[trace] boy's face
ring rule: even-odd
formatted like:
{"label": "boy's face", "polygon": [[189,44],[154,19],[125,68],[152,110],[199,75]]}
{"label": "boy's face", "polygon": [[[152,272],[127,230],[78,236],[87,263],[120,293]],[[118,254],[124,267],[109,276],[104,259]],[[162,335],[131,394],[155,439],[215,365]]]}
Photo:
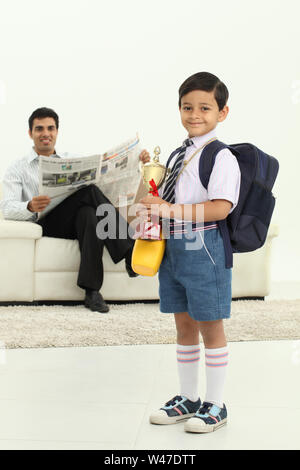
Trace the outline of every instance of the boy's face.
{"label": "boy's face", "polygon": [[56,127],[56,123],[54,119],[50,117],[39,119],[35,118],[33,122],[32,130],[33,131],[29,130],[29,136],[33,139],[34,143],[35,150],[39,155],[43,155],[48,156],[53,154],[56,142],[58,131]]}
{"label": "boy's face", "polygon": [[200,90],[194,90],[183,96],[181,100],[180,113],[182,123],[188,133],[189,137],[193,137],[205,135],[216,127],[218,123],[224,121],[227,115],[229,110],[228,106],[225,106],[220,112],[214,96],[214,92],[208,92]]}

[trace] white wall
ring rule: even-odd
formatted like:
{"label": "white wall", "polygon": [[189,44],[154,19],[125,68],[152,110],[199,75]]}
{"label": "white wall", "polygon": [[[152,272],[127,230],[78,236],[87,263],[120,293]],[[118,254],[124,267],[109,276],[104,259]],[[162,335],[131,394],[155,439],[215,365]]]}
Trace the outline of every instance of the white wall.
{"label": "white wall", "polygon": [[186,136],[179,122],[177,99],[178,88],[184,79],[197,71],[209,71],[217,75],[227,84],[230,94],[230,113],[226,121],[219,126],[219,138],[229,143],[250,141],[279,159],[280,172],[274,191],[278,199],[273,221],[280,225],[280,236],[274,243],[272,274],[273,280],[300,280],[299,216],[300,198],[299,194],[300,156],[299,130],[300,124],[299,0],[225,0],[215,0],[210,3],[200,0],[52,0],[48,2],[33,0],[0,0],[0,130],[0,178],[9,163],[27,152],[31,142],[27,134],[27,120],[33,110],[41,106],[53,107],[59,114],[61,122],[58,149],[86,154],[104,151],[126,139],[138,131],[145,147],[151,151],[159,143],[165,160],[170,152]]}

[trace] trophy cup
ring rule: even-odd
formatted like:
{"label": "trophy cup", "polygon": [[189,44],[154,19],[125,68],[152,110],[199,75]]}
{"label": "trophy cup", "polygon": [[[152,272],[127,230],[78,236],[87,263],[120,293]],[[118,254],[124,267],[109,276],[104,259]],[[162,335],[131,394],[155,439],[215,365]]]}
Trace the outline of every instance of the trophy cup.
{"label": "trophy cup", "polygon": [[[152,216],[151,222],[145,222],[141,228],[140,238],[135,241],[132,257],[132,269],[138,274],[146,276],[153,276],[157,273],[163,257],[165,248],[165,240],[162,239],[161,228],[158,216]],[[155,196],[158,196],[158,190],[163,183],[168,172],[168,170],[159,161],[160,148],[157,146],[154,150],[155,155],[150,162],[143,165],[141,170],[143,177],[143,181],[147,188],[149,193]]]}
{"label": "trophy cup", "polygon": [[149,182],[153,179],[158,190],[164,182],[167,172],[166,167],[159,162],[159,156],[161,152],[159,145],[154,150],[154,156],[151,161],[145,164],[142,164],[142,173],[144,182],[149,192],[152,192],[153,187]]}

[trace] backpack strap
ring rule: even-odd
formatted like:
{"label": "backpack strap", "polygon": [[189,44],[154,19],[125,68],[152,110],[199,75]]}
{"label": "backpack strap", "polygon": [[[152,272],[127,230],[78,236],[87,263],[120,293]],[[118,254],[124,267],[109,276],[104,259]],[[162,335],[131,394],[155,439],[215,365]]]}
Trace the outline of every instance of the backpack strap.
{"label": "backpack strap", "polygon": [[[216,157],[220,150],[230,147],[224,143],[220,141],[216,140],[206,146],[203,150],[199,160],[199,174],[200,180],[205,189],[207,189],[210,177],[215,161]],[[218,221],[218,226],[223,240],[225,255],[225,264],[226,268],[232,268],[233,264],[233,256],[231,242],[226,219]]]}
{"label": "backpack strap", "polygon": [[215,162],[216,157],[220,150],[229,147],[224,143],[220,141],[215,140],[204,147],[199,160],[199,174],[200,180],[205,189],[207,189],[209,181],[210,176]]}

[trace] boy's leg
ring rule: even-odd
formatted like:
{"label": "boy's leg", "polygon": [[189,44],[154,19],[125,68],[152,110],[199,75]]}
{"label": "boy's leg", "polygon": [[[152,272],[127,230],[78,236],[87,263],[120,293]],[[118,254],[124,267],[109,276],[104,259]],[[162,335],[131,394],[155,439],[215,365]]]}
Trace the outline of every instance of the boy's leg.
{"label": "boy's leg", "polygon": [[228,348],[224,331],[223,320],[214,321],[199,322],[200,330],[204,342],[205,348],[206,380],[207,380],[206,387],[206,394],[205,401],[215,404],[221,408],[223,407],[223,396],[228,360]]}
{"label": "boy's leg", "polygon": [[212,432],[227,423],[227,410],[223,400],[223,392],[224,388],[226,371],[228,360],[228,349],[224,332],[222,319],[217,321],[203,322],[199,322],[200,330],[205,346],[206,375],[207,383],[205,400],[199,409],[191,419],[186,422],[184,429],[186,432],[200,433]]}
{"label": "boy's leg", "polygon": [[180,387],[180,395],[187,397],[190,400],[194,402],[199,399],[199,364],[200,356],[199,333],[199,327],[198,322],[192,319],[187,312],[183,312],[174,314],[177,333],[177,362]]}
{"label": "boy's leg", "polygon": [[199,328],[195,321],[190,318],[186,312],[175,313],[175,319],[177,331],[177,359],[180,388],[180,395],[177,395],[165,404],[161,409],[154,412],[150,415],[150,422],[154,424],[173,424],[192,417],[200,407],[201,403],[199,396],[198,383],[198,375],[200,354],[199,339]]}

